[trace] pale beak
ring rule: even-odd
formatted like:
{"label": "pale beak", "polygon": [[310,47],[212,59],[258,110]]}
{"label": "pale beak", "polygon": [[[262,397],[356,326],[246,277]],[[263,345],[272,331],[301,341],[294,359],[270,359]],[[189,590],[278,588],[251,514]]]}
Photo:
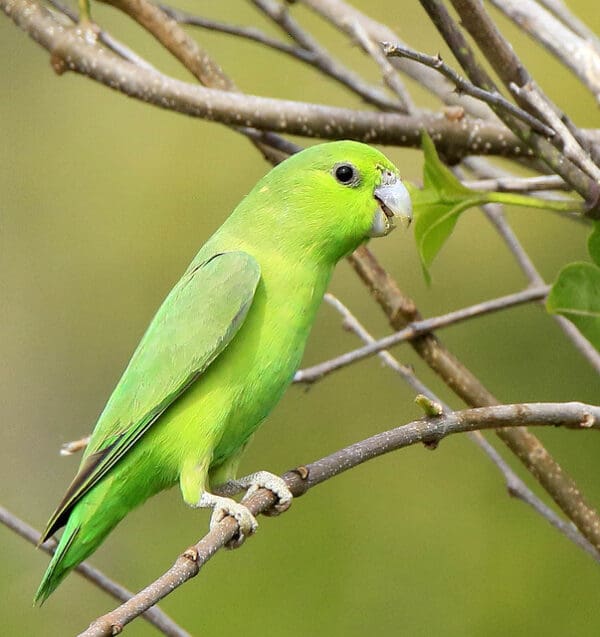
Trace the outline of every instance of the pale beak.
{"label": "pale beak", "polygon": [[412,221],[412,204],[409,193],[405,186],[399,178],[391,173],[387,173],[382,180],[381,185],[376,188],[373,193],[375,198],[379,204],[379,208],[376,212],[371,231],[371,236],[383,236],[389,233],[394,227],[394,222],[397,218],[406,229]]}

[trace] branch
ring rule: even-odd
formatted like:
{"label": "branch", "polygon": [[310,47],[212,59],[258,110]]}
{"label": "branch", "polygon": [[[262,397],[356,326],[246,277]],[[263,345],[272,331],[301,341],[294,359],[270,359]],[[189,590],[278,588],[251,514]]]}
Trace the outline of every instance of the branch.
{"label": "branch", "polygon": [[[492,461],[503,475],[509,494],[530,506],[560,532],[590,555],[595,561],[600,561],[600,553],[581,534],[572,523],[561,518],[547,505],[534,494],[479,431],[466,434]],[[445,412],[449,413],[453,410],[447,405],[416,377],[412,369],[402,364],[387,351],[381,351],[377,355],[387,367],[393,371],[412,388],[419,394],[426,396],[430,401],[440,405]],[[339,299],[328,293],[324,299],[343,316],[343,326],[352,331],[367,344],[373,343],[375,340],[345,305]]]}
{"label": "branch", "polygon": [[587,41],[573,30],[566,26],[533,0],[491,0],[493,5],[507,16],[537,42],[541,44],[575,75],[592,93],[597,101],[600,102],[600,54],[593,41]]}
{"label": "branch", "polygon": [[409,113],[415,113],[417,110],[409,94],[396,69],[390,63],[380,48],[380,44],[373,41],[363,27],[360,22],[356,21],[350,26],[355,39],[363,49],[375,62],[379,67],[381,71],[384,83],[397,95],[403,106],[403,111]]}
{"label": "branch", "polygon": [[468,153],[526,156],[531,154],[510,132],[494,123],[465,117],[459,122],[449,120],[442,114],[427,113],[417,116],[346,109],[322,105],[246,95],[192,85],[128,63],[96,43],[91,43],[82,37],[81,30],[59,24],[36,0],[0,0],[0,7],[15,23],[52,54],[53,67],[60,73],[70,70],[89,77],[117,91],[158,107],[233,126],[241,126],[325,139],[354,139],[365,142],[420,147],[420,131],[426,129],[444,156],[456,159]]}
{"label": "branch", "polygon": [[[351,39],[356,40],[356,24],[360,25],[360,29],[378,46],[383,41],[402,43],[402,39],[385,24],[378,22],[342,0],[299,0],[341,32],[347,34]],[[413,61],[399,58],[395,58],[389,61],[397,69],[416,81],[419,85],[428,90],[445,104],[461,106],[468,113],[478,118],[488,119],[493,115],[488,107],[476,100],[452,92],[452,86],[438,73]]]}
{"label": "branch", "polygon": [[444,62],[439,54],[435,56],[431,56],[421,53],[400,45],[384,42],[382,44],[385,55],[389,57],[403,57],[411,59],[437,71],[452,82],[458,92],[467,94],[488,104],[496,109],[500,109],[522,121],[541,134],[551,137],[555,135],[555,131],[531,114],[516,106],[496,91],[488,91],[472,84],[460,75]]}
{"label": "branch", "polygon": [[[600,407],[575,402],[567,403],[536,403],[498,406],[461,411],[432,418],[417,420],[392,430],[384,432],[340,450],[315,462],[288,472],[282,476],[294,496],[299,497],[315,486],[367,461],[390,452],[419,443],[433,444],[452,434],[503,427],[542,426],[559,426],[578,430],[594,428],[600,429]],[[185,551],[168,571],[121,606],[97,619],[78,637],[103,637],[120,633],[124,626],[183,584],[198,574],[200,570],[237,532],[237,521],[228,516],[196,544]],[[269,490],[261,489],[244,503],[254,515],[264,512],[275,504],[276,497]]]}
{"label": "branch", "polygon": [[340,63],[306,31],[294,20],[285,6],[274,0],[252,0],[253,4],[276,24],[305,51],[310,52],[313,59],[312,65],[348,88],[368,102],[384,110],[407,112],[405,101],[392,100],[386,93],[375,87],[368,84],[355,72]]}
{"label": "branch", "polygon": [[[104,30],[99,29],[96,34],[100,41],[122,58],[136,65],[152,70],[156,70],[153,66],[134,52],[128,47],[114,38]],[[49,4],[67,17],[74,24],[79,24],[79,14],[68,6],[63,4],[60,0],[48,0]]]}
{"label": "branch", "polygon": [[298,371],[293,379],[295,383],[312,383],[336,370],[364,359],[404,341],[413,340],[436,329],[449,326],[468,319],[545,298],[549,290],[549,286],[541,286],[520,292],[477,304],[436,317],[411,323],[402,330],[367,345],[306,369]]}
{"label": "branch", "polygon": [[[18,535],[50,555],[54,554],[57,544],[52,538],[39,545],[40,533],[6,509],[0,505],[0,523],[13,531]],[[124,602],[132,597],[133,593],[112,580],[98,570],[83,561],[74,570],[99,588],[118,600]],[[168,637],[190,637],[192,636],[181,628],[158,607],[147,609],[141,616]]]}
{"label": "branch", "polygon": [[[593,546],[600,550],[600,518],[594,508],[589,505],[575,482],[561,467],[535,436],[525,429],[500,429],[496,433],[539,482],[565,514]],[[456,394],[468,404],[481,407],[497,404],[497,399],[452,353],[447,350],[435,335],[426,334],[410,342],[413,348]],[[396,283],[382,267],[366,247],[361,247],[351,255],[350,262],[385,312],[392,326],[399,331],[409,322],[420,319],[420,315],[414,301],[401,292]]]}
{"label": "branch", "polygon": [[[488,204],[483,207],[484,213],[494,226],[515,258],[519,266],[532,286],[545,285],[544,281],[506,220],[502,211],[502,207],[497,204]],[[552,318],[557,322],[565,334],[572,342],[578,351],[583,355],[598,374],[600,374],[600,353],[578,330],[575,325],[559,314],[551,314]],[[488,172],[489,168],[487,161],[485,167],[481,165],[485,160],[470,158],[465,163],[477,173],[483,168]],[[516,178],[495,177],[492,181],[499,185],[506,179],[512,180]],[[531,181],[549,179],[541,176],[541,178],[532,178]],[[495,167],[491,170],[496,173],[503,172]],[[471,184],[470,187],[476,186],[479,184]],[[492,183],[490,189],[495,190]],[[480,185],[486,182],[479,182]]]}
{"label": "branch", "polygon": [[479,179],[471,181],[463,180],[463,185],[473,190],[505,192],[538,192],[552,190],[568,190],[569,188],[562,178],[556,175],[546,175],[531,177],[510,176],[505,176]]}
{"label": "branch", "polygon": [[573,133],[551,106],[541,93],[535,84],[529,82],[520,87],[514,83],[510,83],[510,88],[514,95],[519,97],[521,101],[529,105],[532,112],[536,112],[550,124],[557,135],[559,135],[562,143],[562,153],[594,179],[600,182],[600,171]]}
{"label": "branch", "polygon": [[[451,0],[461,18],[464,25],[475,40],[507,87],[513,82],[520,87],[530,80],[529,76],[509,45],[493,24],[481,4],[470,0]],[[600,195],[598,184],[578,167],[565,157],[559,148],[500,109],[494,109],[497,115],[552,171],[559,175],[589,203],[589,216],[598,216],[600,212],[597,208]],[[472,50],[464,36],[440,0],[419,0],[473,83],[487,90],[492,90],[496,88],[490,76],[476,60]]]}

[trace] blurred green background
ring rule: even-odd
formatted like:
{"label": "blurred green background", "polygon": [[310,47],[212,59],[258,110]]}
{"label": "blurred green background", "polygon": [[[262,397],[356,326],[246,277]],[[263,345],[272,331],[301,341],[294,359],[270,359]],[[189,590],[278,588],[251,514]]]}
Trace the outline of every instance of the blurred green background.
{"label": "blurred green background", "polygon": [[[59,78],[51,71],[48,55],[5,18],[0,18],[0,390],[2,421],[1,504],[41,529],[77,468],[78,459],[58,456],[59,444],[88,433],[154,311],[204,241],[268,167],[247,141],[223,127],[149,107],[70,73]],[[525,506],[508,498],[500,475],[487,458],[464,437],[454,437],[432,452],[416,447],[379,459],[326,483],[295,503],[290,513],[276,520],[262,518],[259,534],[237,553],[221,552],[197,578],[164,601],[163,608],[194,635],[364,635],[368,631],[418,635],[598,635],[599,566]],[[418,416],[410,391],[374,359],[332,375],[308,391],[293,386],[256,437],[241,466],[244,472],[265,468],[277,472],[316,459],[340,447]],[[539,307],[518,308],[445,330],[442,340],[505,402],[547,400],[598,401],[599,379]],[[526,283],[498,236],[478,211],[470,211],[433,267],[433,286],[425,286],[410,236],[399,231],[371,248],[428,316],[521,289]],[[2,635],[73,635],[115,603],[77,575],[71,575],[42,610],[31,608],[31,598],[49,559],[9,531],[0,527],[0,618]],[[126,519],[93,557],[91,562],[128,587],[138,589],[169,567],[178,553],[206,532],[208,515],[185,507],[176,489],[149,502]],[[198,37],[244,91],[356,107],[361,103],[337,85],[293,61],[236,39],[199,32]],[[584,226],[541,212],[514,209],[508,216],[537,266],[549,281],[566,262],[586,258]],[[598,127],[600,120],[594,99],[537,46],[500,20],[539,83],[582,126]],[[539,434],[595,504],[600,504],[600,439],[596,434],[544,430]],[[432,53],[445,50],[417,2],[363,1],[355,3],[392,27],[413,46]],[[151,39],[112,9],[94,6],[96,20],[168,73],[190,79]],[[347,263],[340,264],[331,287],[377,336],[388,333],[386,323]],[[338,315],[323,306],[304,359],[310,364],[358,345],[355,338],[341,330]],[[377,82],[377,69],[342,37],[299,6],[292,10],[343,60]],[[190,2],[178,5],[206,16],[273,29],[244,2]],[[408,179],[420,180],[421,155],[414,150],[386,149]],[[394,352],[440,394],[459,406],[405,345]],[[595,0],[572,0],[568,4],[598,32],[600,19]],[[125,631],[132,637],[155,633],[139,619]],[[417,97],[438,108],[416,88]]]}

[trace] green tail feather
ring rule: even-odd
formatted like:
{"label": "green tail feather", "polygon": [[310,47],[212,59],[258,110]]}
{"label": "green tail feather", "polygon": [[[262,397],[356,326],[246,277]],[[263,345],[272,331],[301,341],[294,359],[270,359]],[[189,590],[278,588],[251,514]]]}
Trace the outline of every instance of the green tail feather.
{"label": "green tail feather", "polygon": [[[75,506],[71,512],[61,539],[34,598],[34,603],[42,604],[57,587],[69,572],[96,550],[110,532],[126,514],[138,502],[119,498],[113,491],[114,480],[105,480],[85,495]],[[106,498],[112,496],[112,506],[106,508]]]}
{"label": "green tail feather", "polygon": [[69,524],[62,536],[57,548],[40,584],[34,598],[34,604],[42,605],[45,601],[78,562],[71,559],[67,561],[67,556],[80,530],[80,525],[69,531]]}

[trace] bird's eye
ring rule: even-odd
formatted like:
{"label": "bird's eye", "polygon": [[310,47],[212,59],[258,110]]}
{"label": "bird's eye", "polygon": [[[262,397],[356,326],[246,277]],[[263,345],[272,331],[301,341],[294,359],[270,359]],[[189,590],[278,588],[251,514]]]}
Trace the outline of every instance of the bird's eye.
{"label": "bird's eye", "polygon": [[351,185],[357,182],[358,178],[358,173],[356,169],[350,164],[343,163],[345,164],[340,164],[335,167],[333,172],[335,177],[338,182],[344,185]]}

